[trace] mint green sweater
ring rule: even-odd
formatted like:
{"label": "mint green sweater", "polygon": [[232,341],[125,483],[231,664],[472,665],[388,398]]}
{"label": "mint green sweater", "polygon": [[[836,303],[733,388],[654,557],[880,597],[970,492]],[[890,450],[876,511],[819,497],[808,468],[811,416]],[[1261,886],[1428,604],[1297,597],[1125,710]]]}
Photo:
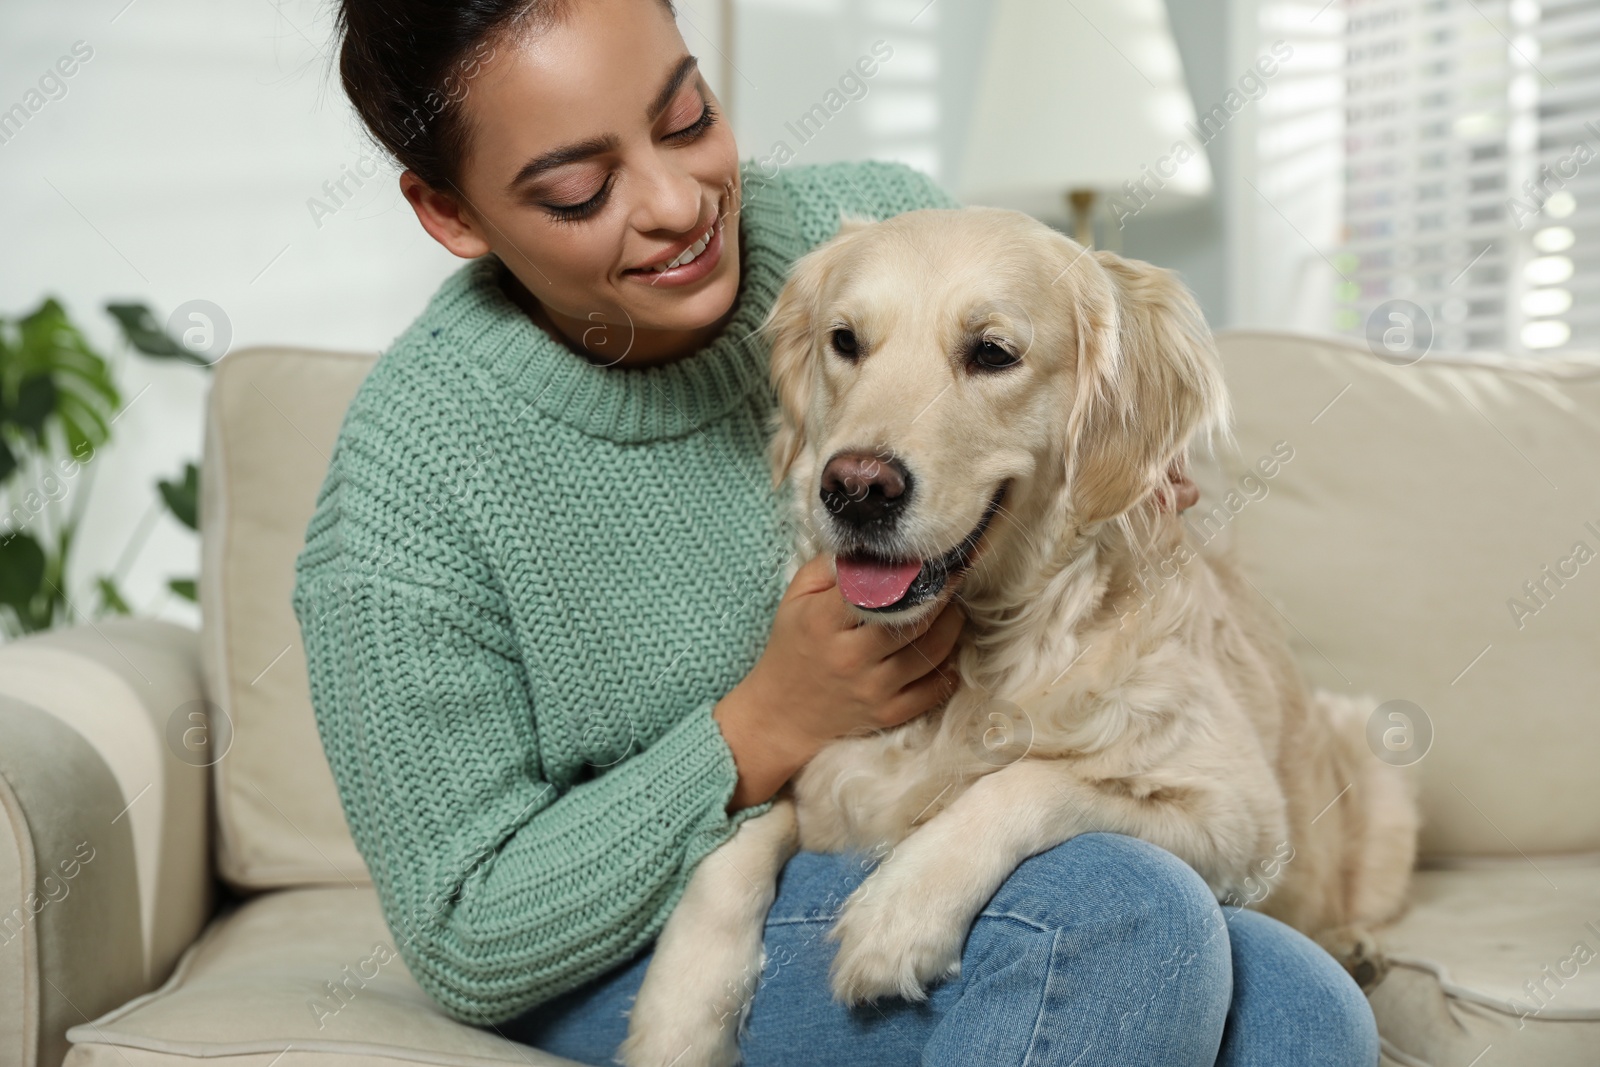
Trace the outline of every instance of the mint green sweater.
{"label": "mint green sweater", "polygon": [[795,166],[768,180],[751,160],[743,161],[745,259],[735,315],[707,347],[675,363],[642,369],[598,367],[552,339],[502,294],[498,259],[475,259],[446,280],[423,313],[377,362],[348,407],[297,563],[293,605],[302,630],[316,720],[354,840],[366,861],[399,952],[418,983],[455,1019],[488,1025],[514,1017],[624,962],[657,937],[695,865],[771,800],[727,814],[738,771],[711,709],[756,663],[770,631],[793,546],[764,456],[772,404],[766,342],[755,333],[797,257],[835,234],[841,212],[883,218],[914,208],[960,206],[930,179],[905,165],[875,162]]}

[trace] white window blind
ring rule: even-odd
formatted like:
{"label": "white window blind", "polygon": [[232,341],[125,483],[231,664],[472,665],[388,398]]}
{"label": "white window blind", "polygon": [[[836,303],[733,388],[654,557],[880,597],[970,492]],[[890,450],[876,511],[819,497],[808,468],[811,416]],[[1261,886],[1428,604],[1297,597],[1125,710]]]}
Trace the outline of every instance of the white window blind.
{"label": "white window blind", "polygon": [[[1316,123],[1312,148],[1332,149],[1340,165],[1295,183],[1287,169],[1307,155],[1309,107],[1262,108],[1255,149],[1261,212],[1277,213],[1293,227],[1297,212],[1314,214],[1300,229],[1304,248],[1274,251],[1269,241],[1258,244],[1263,278],[1317,256],[1328,269],[1311,272],[1326,292],[1326,319],[1313,308],[1292,326],[1322,326],[1367,337],[1370,323],[1397,299],[1420,306],[1435,349],[1533,351],[1600,350],[1600,0],[1509,0],[1336,0],[1326,8],[1269,0],[1260,6],[1261,36],[1336,45],[1337,81],[1314,102],[1341,121]],[[1318,229],[1314,213],[1319,204],[1328,223]]]}

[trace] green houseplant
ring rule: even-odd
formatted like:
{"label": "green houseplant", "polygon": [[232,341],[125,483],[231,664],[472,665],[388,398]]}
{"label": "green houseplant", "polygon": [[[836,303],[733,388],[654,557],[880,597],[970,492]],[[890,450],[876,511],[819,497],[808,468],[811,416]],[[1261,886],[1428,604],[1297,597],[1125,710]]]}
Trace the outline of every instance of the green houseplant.
{"label": "green houseplant", "polygon": [[[96,352],[56,298],[46,298],[35,310],[17,317],[0,316],[0,531],[0,632],[10,637],[63,625],[85,609],[69,602],[65,587],[70,552],[94,476],[96,454],[108,443],[123,402],[106,359]],[[155,359],[173,359],[208,369],[210,362],[167,335],[144,304],[111,304],[107,306],[125,342],[135,351]],[[192,461],[175,480],[158,479],[156,489],[165,508],[186,527],[198,531],[198,469]],[[92,617],[132,613],[117,584],[150,532],[143,523],[119,557],[118,571],[96,577],[98,601],[85,612]],[[167,584],[176,595],[197,599],[195,578],[173,578]],[[77,479],[84,479],[66,515],[58,505]]]}

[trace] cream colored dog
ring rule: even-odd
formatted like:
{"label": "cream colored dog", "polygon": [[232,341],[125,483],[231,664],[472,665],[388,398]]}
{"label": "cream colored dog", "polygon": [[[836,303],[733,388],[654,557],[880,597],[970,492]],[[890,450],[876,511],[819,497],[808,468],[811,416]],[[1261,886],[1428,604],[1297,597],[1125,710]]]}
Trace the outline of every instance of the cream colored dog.
{"label": "cream colored dog", "polygon": [[[766,322],[779,407],[771,449],[775,485],[790,477],[803,557],[833,553],[841,592],[869,622],[906,624],[939,609],[939,591],[959,571],[968,620],[957,649],[961,685],[945,705],[896,728],[835,740],[786,785],[769,813],[749,821],[697,868],[656,944],[621,1053],[629,1067],[737,1064],[737,1035],[765,960],[762,928],[781,868],[795,850],[893,850],[848,899],[834,928],[833,993],[847,1004],[886,995],[923,999],[926,984],[959,973],[961,945],[978,912],[1022,860],[1087,831],[1119,831],[1160,845],[1193,866],[1222,901],[1251,905],[1315,937],[1369,988],[1385,969],[1370,931],[1402,912],[1419,822],[1412,782],[1368,751],[1363,732],[1374,703],[1307,691],[1272,609],[1224,559],[1201,556],[1173,509],[1159,507],[1169,464],[1186,462],[1191,441],[1229,437],[1229,406],[1210,333],[1193,299],[1169,271],[1084,248],[1024,214],[997,209],[916,210],[879,223],[847,218],[837,237],[800,259]],[[1153,588],[1138,579],[1156,561],[1180,576]]]}

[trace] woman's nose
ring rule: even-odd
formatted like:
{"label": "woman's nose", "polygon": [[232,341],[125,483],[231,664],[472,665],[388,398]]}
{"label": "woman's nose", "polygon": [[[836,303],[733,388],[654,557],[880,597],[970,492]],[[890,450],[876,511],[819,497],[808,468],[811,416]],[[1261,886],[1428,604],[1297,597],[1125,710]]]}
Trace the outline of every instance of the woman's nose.
{"label": "woman's nose", "polygon": [[666,231],[676,236],[687,236],[702,220],[704,208],[701,184],[693,175],[665,164],[658,164],[650,169],[636,212],[636,227],[643,232]]}

